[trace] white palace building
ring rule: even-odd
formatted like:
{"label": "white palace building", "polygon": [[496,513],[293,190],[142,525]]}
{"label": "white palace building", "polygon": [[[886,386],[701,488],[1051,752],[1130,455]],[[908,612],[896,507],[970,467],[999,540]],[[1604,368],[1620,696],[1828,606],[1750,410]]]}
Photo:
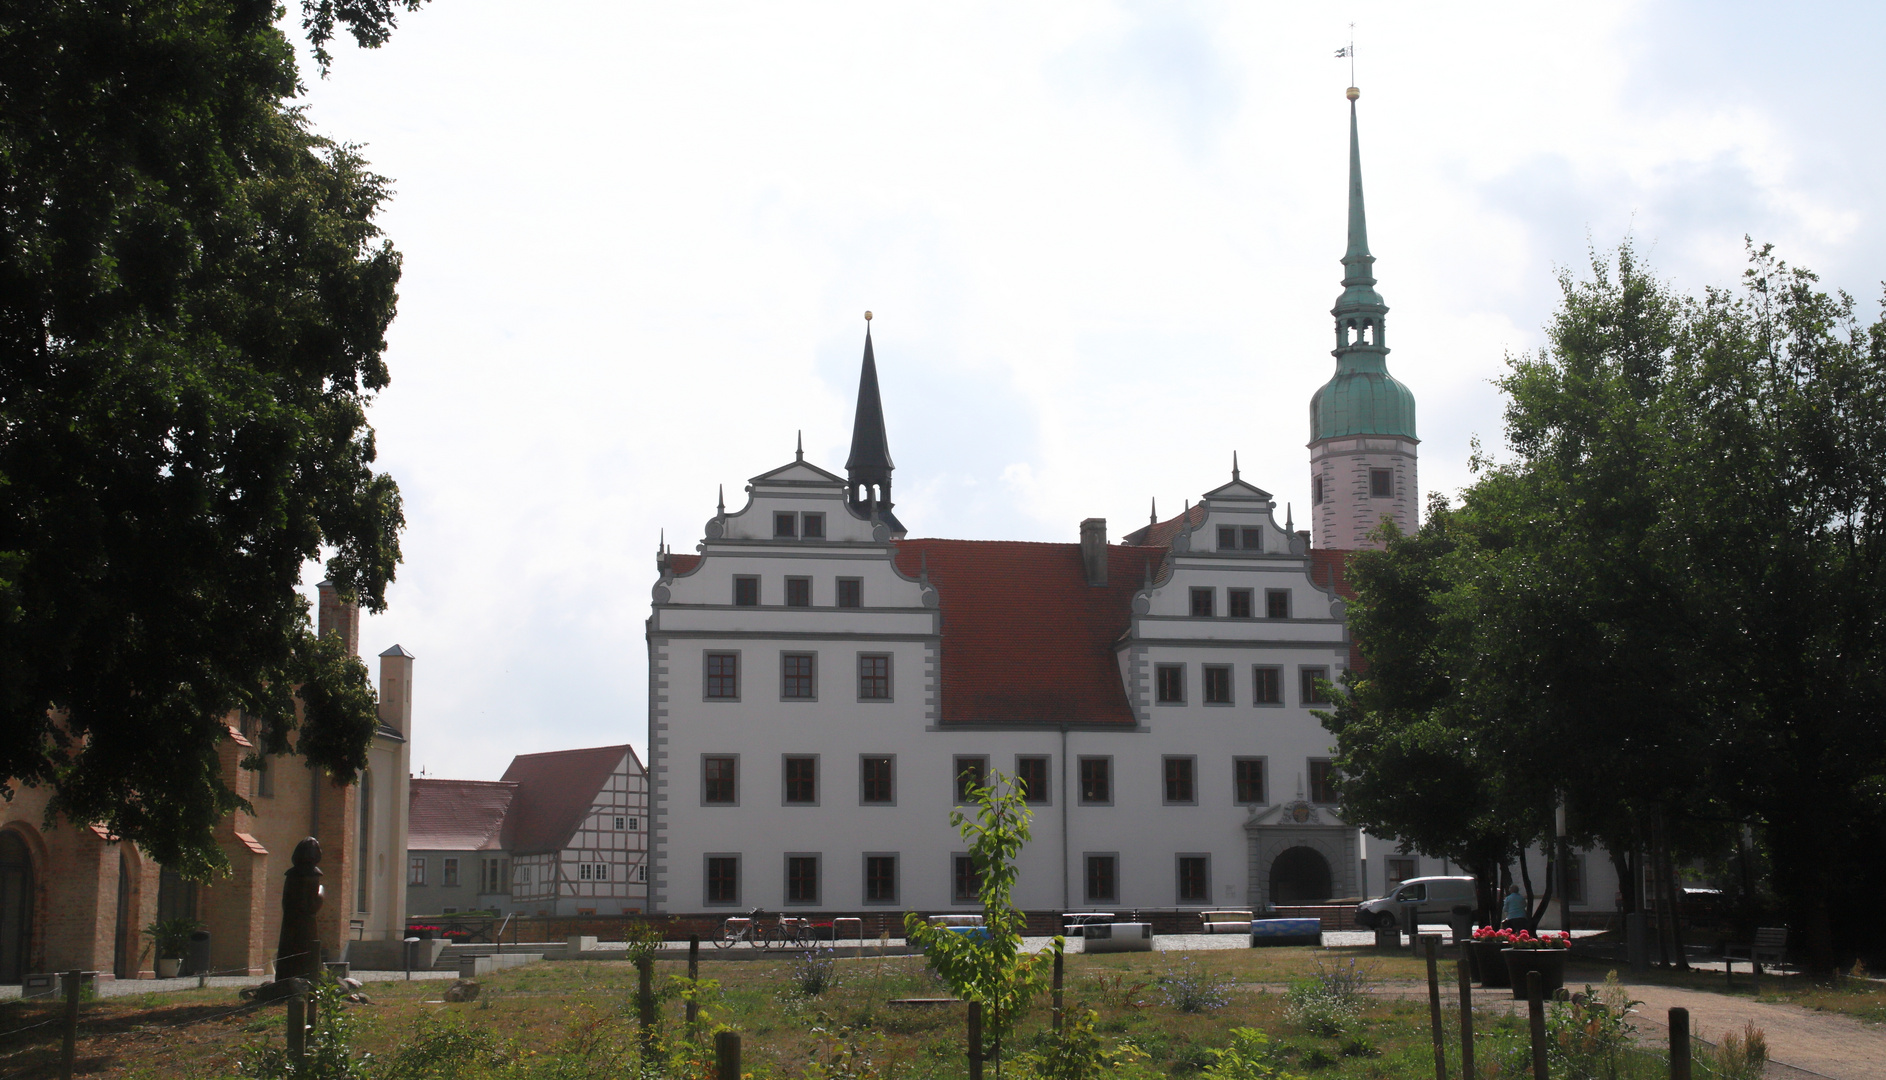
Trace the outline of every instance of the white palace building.
{"label": "white palace building", "polygon": [[[719,506],[693,556],[661,552],[649,623],[650,910],[680,916],[754,909],[826,913],[945,911],[977,905],[963,842],[947,815],[962,799],[959,776],[995,770],[1020,778],[1033,805],[1033,836],[1020,858],[1016,903],[1031,911],[1263,908],[1380,894],[1402,879],[1447,869],[1364,836],[1341,820],[1329,776],[1330,737],[1315,717],[1319,680],[1336,681],[1356,656],[1344,617],[1343,561],[1385,516],[1412,532],[1418,503],[1414,396],[1385,370],[1384,314],[1368,251],[1352,93],[1348,246],[1336,316],[1335,374],[1311,401],[1312,529],[1298,531],[1269,494],[1233,473],[1175,519],[1153,522],[1110,544],[1103,519],[1080,522],[1078,544],[912,539],[894,512],[892,470],[868,323],[851,451],[842,477],[798,456],[750,480],[743,507]],[[1610,865],[1580,857],[1573,869],[1573,911],[1611,909]]]}

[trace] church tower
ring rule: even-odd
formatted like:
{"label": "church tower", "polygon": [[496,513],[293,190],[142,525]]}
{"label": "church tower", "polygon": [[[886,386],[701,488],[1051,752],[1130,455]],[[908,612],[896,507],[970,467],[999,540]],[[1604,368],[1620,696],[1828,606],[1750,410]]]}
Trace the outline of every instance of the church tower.
{"label": "church tower", "polygon": [[1360,92],[1353,86],[1346,91],[1351,107],[1348,233],[1343,290],[1331,312],[1335,320],[1335,372],[1310,402],[1312,507],[1315,545],[1320,548],[1349,549],[1377,546],[1367,539],[1385,517],[1407,534],[1415,530],[1418,512],[1417,443],[1414,396],[1387,372],[1384,325],[1387,307],[1376,290],[1367,238],[1355,103]]}
{"label": "church tower", "polygon": [[854,430],[846,467],[848,479],[848,504],[861,515],[874,514],[889,527],[892,536],[901,536],[906,532],[892,512],[891,479],[894,466],[890,456],[870,329],[871,312],[865,313],[867,331],[854,419]]}

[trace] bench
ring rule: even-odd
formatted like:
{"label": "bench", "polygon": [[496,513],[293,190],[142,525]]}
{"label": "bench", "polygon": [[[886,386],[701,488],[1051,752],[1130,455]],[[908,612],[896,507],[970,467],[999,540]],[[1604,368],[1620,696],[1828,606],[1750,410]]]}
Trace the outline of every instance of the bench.
{"label": "bench", "polygon": [[1301,944],[1320,945],[1322,928],[1320,918],[1256,919],[1249,924],[1252,937],[1252,947]]}
{"label": "bench", "polygon": [[1203,932],[1207,934],[1228,933],[1249,933],[1254,913],[1250,910],[1232,909],[1199,912]]}
{"label": "bench", "polygon": [[1092,924],[1110,924],[1117,918],[1114,912],[1064,912],[1061,916],[1064,937],[1081,937],[1085,926]]}
{"label": "bench", "polygon": [[1083,928],[1083,953],[1153,951],[1152,924],[1145,922],[1113,922],[1109,923],[1088,923]]}
{"label": "bench", "polygon": [[1737,945],[1725,945],[1723,951],[1726,981],[1733,986],[1733,968],[1736,960],[1746,960],[1750,965],[1754,985],[1758,992],[1762,966],[1779,967],[1785,960],[1788,932],[1787,927],[1762,927],[1757,929],[1753,941]]}

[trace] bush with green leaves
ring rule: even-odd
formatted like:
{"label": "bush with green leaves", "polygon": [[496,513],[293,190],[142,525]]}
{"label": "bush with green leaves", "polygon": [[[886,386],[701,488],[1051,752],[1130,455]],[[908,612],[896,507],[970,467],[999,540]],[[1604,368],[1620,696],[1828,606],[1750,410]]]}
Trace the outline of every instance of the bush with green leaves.
{"label": "bush with green leaves", "polygon": [[789,977],[794,989],[802,995],[817,996],[834,987],[838,981],[837,967],[833,951],[827,948],[805,950],[794,955],[789,962],[788,969]]}
{"label": "bush with green leaves", "polygon": [[1374,967],[1353,959],[1327,964],[1319,960],[1315,971],[1309,976],[1292,982],[1285,996],[1286,1019],[1313,1034],[1332,1038],[1345,1033],[1359,1016],[1365,994],[1374,980]]}
{"label": "bush with green leaves", "polygon": [[1603,988],[1595,989],[1589,985],[1566,1001],[1553,1001],[1547,1012],[1548,1057],[1551,1074],[1569,1080],[1618,1080],[1626,1068],[1623,1059],[1633,1048],[1635,1028],[1628,1020],[1629,1011],[1639,1002],[1631,1000],[1618,980],[1616,972],[1610,972]]}
{"label": "bush with green leaves", "polygon": [[1012,1076],[1019,1080],[1128,1080],[1141,1077],[1152,1078],[1160,1074],[1146,1065],[1148,1054],[1128,1040],[1122,1040],[1110,1046],[1099,1037],[1095,1027],[1099,1015],[1091,1010],[1073,1009],[1067,1014],[1060,1033],[1049,1038],[1042,1048],[1018,1056],[1013,1065]]}
{"label": "bush with green leaves", "polygon": [[351,1047],[360,1025],[350,1013],[339,986],[330,980],[320,983],[311,996],[315,1019],[304,1043],[304,1063],[297,1069],[284,1046],[277,1046],[264,1042],[252,1045],[237,1066],[238,1074],[251,1080],[365,1080],[369,1075],[366,1059],[354,1057]]}
{"label": "bush with green leaves", "polygon": [[1273,1045],[1266,1034],[1253,1028],[1241,1027],[1231,1030],[1232,1041],[1229,1046],[1211,1051],[1214,1061],[1202,1074],[1205,1080],[1298,1080],[1283,1068],[1281,1047]]}

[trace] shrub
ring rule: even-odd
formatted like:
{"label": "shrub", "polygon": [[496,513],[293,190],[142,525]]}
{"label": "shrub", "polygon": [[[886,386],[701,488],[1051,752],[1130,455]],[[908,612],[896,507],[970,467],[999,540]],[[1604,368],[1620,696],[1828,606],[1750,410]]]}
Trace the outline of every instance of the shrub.
{"label": "shrub", "polygon": [[1634,1044],[1634,1027],[1627,1018],[1635,1004],[1618,981],[1616,972],[1610,972],[1602,990],[1589,986],[1568,1001],[1553,1001],[1547,1015],[1548,1054],[1551,1074],[1571,1080],[1616,1080],[1624,1066],[1622,1060]]}
{"label": "shrub", "polygon": [[1143,1065],[1148,1055],[1125,1039],[1110,1048],[1098,1037],[1095,1026],[1098,1016],[1091,1010],[1070,1010],[1059,1036],[1051,1039],[1045,1048],[1017,1056],[1009,1072],[1018,1080],[1121,1080],[1158,1075]]}
{"label": "shrub", "polygon": [[1157,979],[1165,1003],[1184,1013],[1196,1013],[1223,1007],[1230,1001],[1229,991],[1232,981],[1228,975],[1204,971],[1191,956],[1182,956],[1178,964],[1166,971]]}
{"label": "shrub", "polygon": [[1741,1032],[1730,1031],[1725,1034],[1716,1048],[1704,1055],[1715,1076],[1725,1080],[1759,1080],[1764,1076],[1768,1055],[1764,1031],[1749,1021]]}
{"label": "shrub", "polygon": [[253,1044],[237,1067],[239,1075],[257,1080],[362,1080],[366,1077],[365,1062],[352,1056],[351,1044],[359,1023],[350,1015],[338,984],[324,981],[311,995],[316,1012],[314,1025],[307,1035],[304,1064],[298,1069],[290,1062],[286,1048],[261,1043]]}
{"label": "shrub", "polygon": [[499,1040],[490,1032],[464,1024],[448,1015],[444,1018],[423,1021],[409,1041],[383,1060],[375,1074],[376,1080],[462,1080],[480,1076],[487,1070],[502,1064],[505,1059]]}
{"label": "shrub", "polygon": [[809,996],[817,996],[834,987],[837,982],[837,971],[832,949],[809,949],[795,955],[789,963],[789,977],[794,987],[799,993]]}
{"label": "shrub", "polygon": [[1282,1070],[1279,1048],[1272,1046],[1265,1033],[1251,1028],[1236,1028],[1231,1031],[1232,1041],[1228,1047],[1211,1051],[1214,1061],[1202,1074],[1205,1080],[1291,1080],[1290,1075]]}

